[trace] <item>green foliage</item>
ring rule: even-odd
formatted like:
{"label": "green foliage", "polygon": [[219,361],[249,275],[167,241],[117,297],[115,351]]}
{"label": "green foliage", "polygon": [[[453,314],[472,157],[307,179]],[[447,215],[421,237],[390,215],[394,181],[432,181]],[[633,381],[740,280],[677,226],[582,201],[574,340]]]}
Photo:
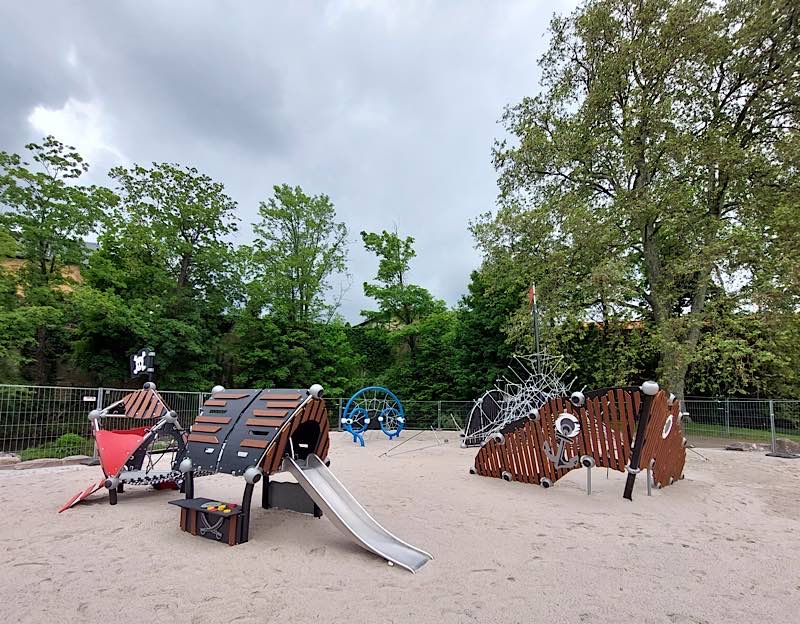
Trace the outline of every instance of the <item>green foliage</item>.
{"label": "green foliage", "polygon": [[[776,233],[777,207],[798,214],[797,194],[782,192],[797,160],[796,139],[800,83],[797,22],[799,9],[792,3],[763,3],[752,0],[730,0],[724,4],[693,0],[590,0],[567,18],[553,18],[551,46],[541,61],[544,92],[508,108],[503,118],[512,140],[497,143],[494,160],[500,176],[502,206],[497,215],[484,217],[473,229],[490,271],[516,270],[541,284],[549,322],[558,323],[570,317],[610,324],[632,318],[654,324],[660,350],[659,373],[666,386],[682,396],[685,376],[706,319],[706,303],[714,288],[729,282],[741,271],[786,280],[788,268],[775,257],[782,246],[764,233]],[[753,293],[741,292],[742,304]]]}
{"label": "green foliage", "polygon": [[268,316],[260,318],[244,311],[237,320],[227,346],[235,355],[231,373],[234,387],[307,387],[314,383],[322,384],[328,396],[341,396],[349,390],[359,359],[347,338],[347,329],[339,322],[304,324],[293,323],[284,318]]}
{"label": "green foliage", "polygon": [[327,195],[307,196],[300,187],[274,186],[274,197],[260,204],[259,211],[262,220],[254,226],[255,238],[250,259],[253,278],[250,287],[251,306],[268,310],[273,314],[287,318],[292,322],[307,323],[324,319],[329,320],[338,307],[338,298],[333,304],[327,303],[325,297],[330,289],[329,280],[334,273],[346,272],[347,240],[347,226],[337,221],[334,207]]}
{"label": "green foliage", "polygon": [[103,215],[105,210],[116,202],[115,196],[106,188],[77,186],[73,182],[86,172],[89,166],[74,149],[59,142],[53,136],[47,136],[41,145],[33,143],[26,145],[36,165],[32,165],[16,154],[0,152],[0,203],[8,209],[1,217],[6,230],[4,247],[8,250],[8,232],[16,239],[15,251],[27,260],[27,276],[29,284],[46,284],[65,280],[61,270],[66,264],[79,264],[83,261],[85,248],[84,237],[90,233]]}
{"label": "green foliage", "polygon": [[21,461],[27,461],[35,459],[52,458],[56,458],[60,459],[74,455],[81,454],[91,454],[93,446],[93,441],[76,434],[68,433],[61,436],[52,443],[26,449],[20,452],[20,457]]}
{"label": "green foliage", "polygon": [[[361,325],[350,328],[335,317],[340,295],[330,288],[335,275],[346,275],[346,230],[327,195],[307,196],[301,188],[281,184],[261,207],[252,245],[234,247],[236,205],[220,183],[192,168],[171,164],[114,168],[110,174],[115,190],[78,185],[88,166],[75,150],[50,137],[29,146],[30,159],[0,151],[0,382],[63,382],[67,363],[81,378],[109,386],[127,383],[128,353],[147,344],[157,351],[157,381],[162,388],[201,390],[213,385],[299,387],[322,382],[330,396],[346,396],[364,385],[387,385],[404,400],[472,399],[503,374],[512,354],[532,351],[530,311],[524,293],[535,282],[544,343],[551,352],[563,354],[583,387],[629,384],[654,376],[673,393],[796,397],[800,367],[800,132],[800,32],[798,3],[749,0],[587,0],[572,15],[552,19],[550,46],[541,61],[543,84],[540,93],[510,106],[503,116],[507,139],[497,143],[493,154],[501,192],[497,209],[470,224],[484,260],[455,311],[409,280],[415,241],[390,232],[360,233],[364,246],[379,259],[377,275],[363,290],[376,304]],[[31,456],[51,455],[90,441],[74,439],[26,451]],[[47,417],[44,440],[64,432],[62,425]],[[99,232],[99,249],[86,258],[85,237]],[[781,421],[795,426],[798,415],[786,412]]]}

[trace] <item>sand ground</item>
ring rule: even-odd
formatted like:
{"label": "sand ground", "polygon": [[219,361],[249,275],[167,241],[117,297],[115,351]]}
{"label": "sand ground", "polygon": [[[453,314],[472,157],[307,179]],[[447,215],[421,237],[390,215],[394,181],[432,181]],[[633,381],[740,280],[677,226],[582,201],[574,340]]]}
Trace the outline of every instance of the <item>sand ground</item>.
{"label": "sand ground", "polygon": [[[360,449],[343,434],[332,434],[331,469],[378,520],[401,538],[433,553],[436,558],[415,575],[386,563],[350,542],[329,521],[283,511],[253,509],[249,543],[231,548],[179,531],[177,509],[167,504],[177,493],[129,488],[111,508],[103,492],[61,515],[55,511],[69,496],[99,476],[99,467],[76,466],[0,472],[0,503],[5,511],[0,534],[0,603],[4,622],[158,623],[209,622],[383,622],[674,623],[800,622],[800,461],[718,450],[702,451],[708,462],[689,452],[684,481],[646,497],[644,479],[639,479],[633,503],[621,499],[623,474],[594,469],[592,496],[586,496],[584,471],[575,471],[551,489],[468,475],[475,450],[460,448],[452,433],[448,444],[428,449],[419,437],[396,451],[418,449],[391,457],[379,456],[392,445],[376,431]],[[197,480],[196,495],[239,501],[244,480],[218,475]]]}

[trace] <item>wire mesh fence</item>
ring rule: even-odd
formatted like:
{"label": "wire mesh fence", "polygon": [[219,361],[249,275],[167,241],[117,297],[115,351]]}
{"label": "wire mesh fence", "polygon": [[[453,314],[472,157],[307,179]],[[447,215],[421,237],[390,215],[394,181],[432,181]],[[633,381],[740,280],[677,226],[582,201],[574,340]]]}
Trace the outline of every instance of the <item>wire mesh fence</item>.
{"label": "wire mesh fence", "polygon": [[[44,457],[63,457],[82,454],[91,455],[94,449],[88,412],[92,409],[107,407],[132,391],[128,389],[38,386],[0,385],[0,453],[17,453],[23,460]],[[800,401],[689,398],[684,401],[683,410],[689,415],[684,418],[685,435],[695,446],[723,446],[733,441],[768,445],[775,449],[776,439],[780,445],[782,438],[800,443]],[[404,401],[407,429],[461,430],[465,427],[474,401]],[[197,392],[159,391],[167,404],[178,413],[181,425],[187,429],[192,425],[209,393]],[[327,398],[326,402],[331,429],[336,430],[347,402],[347,398]],[[131,419],[110,416],[109,427],[122,429],[139,425]]]}

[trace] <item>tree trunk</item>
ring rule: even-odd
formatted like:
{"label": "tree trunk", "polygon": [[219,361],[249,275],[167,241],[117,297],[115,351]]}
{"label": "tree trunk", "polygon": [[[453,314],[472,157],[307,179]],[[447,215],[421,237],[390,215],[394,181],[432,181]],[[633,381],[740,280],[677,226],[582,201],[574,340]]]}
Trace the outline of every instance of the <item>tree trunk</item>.
{"label": "tree trunk", "polygon": [[46,328],[42,326],[37,329],[37,343],[34,356],[35,362],[34,379],[36,385],[46,385],[48,380],[48,366],[46,349],[47,343],[47,332]]}

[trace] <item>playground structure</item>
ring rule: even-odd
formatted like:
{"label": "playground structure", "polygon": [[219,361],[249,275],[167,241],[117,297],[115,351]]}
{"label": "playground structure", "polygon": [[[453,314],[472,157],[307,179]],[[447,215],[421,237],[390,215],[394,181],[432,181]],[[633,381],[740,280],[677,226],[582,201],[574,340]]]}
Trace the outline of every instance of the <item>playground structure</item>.
{"label": "playground structure", "polygon": [[343,429],[353,436],[353,443],[358,442],[362,448],[365,444],[363,435],[372,424],[372,428],[380,428],[390,440],[399,436],[405,425],[405,413],[401,402],[391,391],[386,388],[378,386],[369,386],[359,390],[349,399],[342,413],[340,422]]}
{"label": "playground structure", "polygon": [[[262,389],[226,390],[216,387],[189,434],[185,457],[179,464],[185,480],[185,499],[170,502],[181,508],[180,528],[192,534],[233,545],[248,542],[251,502],[255,484],[262,480],[262,507],[287,509],[320,517],[324,514],[343,532],[364,548],[414,573],[431,558],[430,554],[400,540],[377,523],[328,469],[326,459],[330,445],[328,418],[321,386],[315,385],[308,389]],[[198,474],[219,472],[244,477],[245,487],[240,505],[194,497],[194,477]],[[286,483],[270,480],[271,475],[286,470],[298,483]]]}
{"label": "playground structure", "polygon": [[[103,478],[74,495],[59,509],[60,513],[84,500],[104,486],[108,491],[110,505],[115,505],[125,485],[148,485],[160,489],[177,489],[182,479],[178,466],[185,452],[185,434],[178,421],[176,412],[170,410],[156,390],[155,384],[148,381],[141,390],[137,390],[101,410],[92,410],[89,414],[98,455],[103,473]],[[102,420],[116,417],[151,423],[128,429],[103,429]]]}
{"label": "playground structure", "polygon": [[508,368],[508,374],[496,383],[494,388],[486,392],[477,399],[468,416],[461,445],[465,447],[478,446],[486,440],[492,433],[501,429],[508,424],[532,413],[551,398],[567,395],[570,384],[565,384],[564,377],[568,371],[561,356],[554,356],[542,351],[528,356],[515,356]]}
{"label": "playground structure", "polygon": [[587,468],[587,492],[591,494],[591,467],[605,467],[627,473],[624,497],[630,500],[636,476],[642,469],[648,473],[648,492],[652,482],[657,487],[667,486],[682,478],[686,455],[679,402],[659,388],[655,382],[647,382],[640,387],[611,388],[586,393],[576,392],[569,397],[550,398],[539,408],[507,424],[487,437],[477,455],[471,473],[550,487],[559,479],[577,467]]}

